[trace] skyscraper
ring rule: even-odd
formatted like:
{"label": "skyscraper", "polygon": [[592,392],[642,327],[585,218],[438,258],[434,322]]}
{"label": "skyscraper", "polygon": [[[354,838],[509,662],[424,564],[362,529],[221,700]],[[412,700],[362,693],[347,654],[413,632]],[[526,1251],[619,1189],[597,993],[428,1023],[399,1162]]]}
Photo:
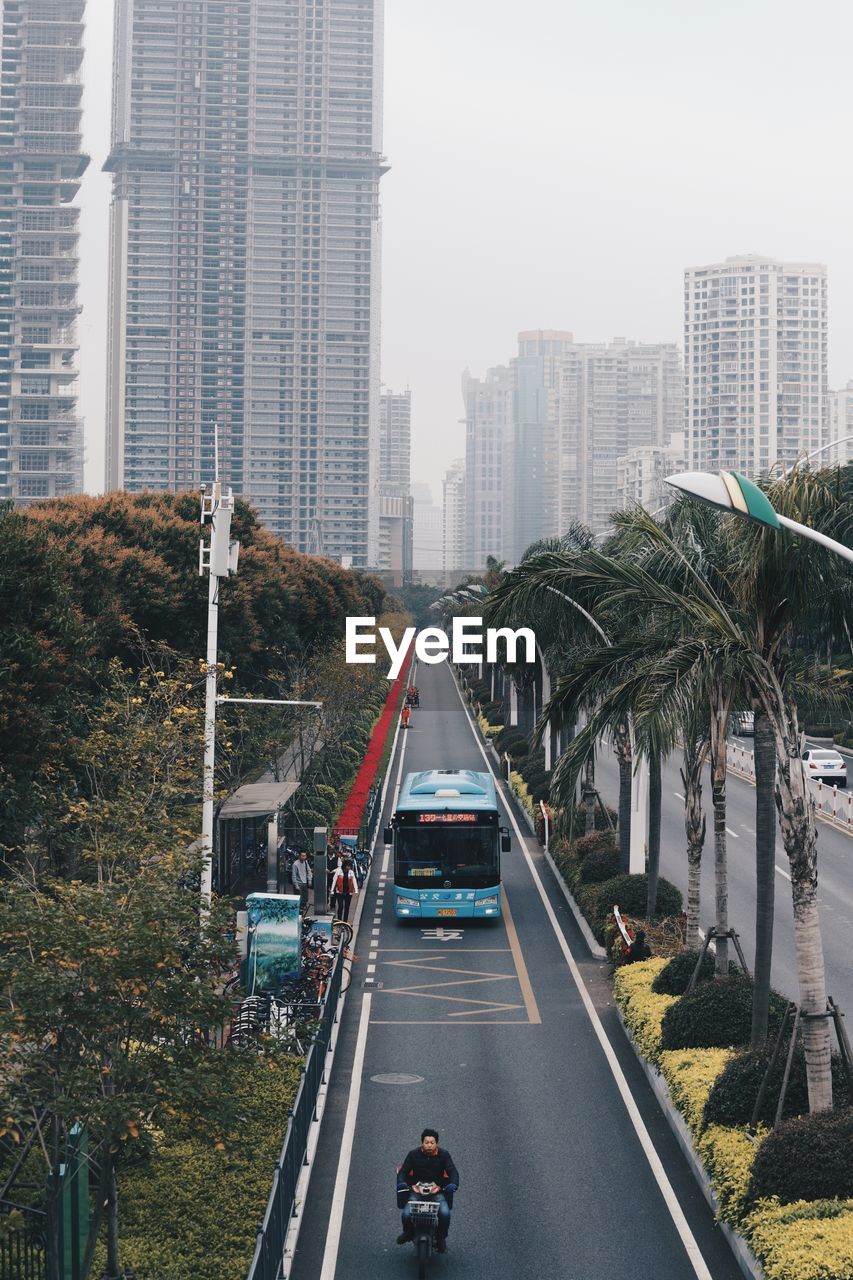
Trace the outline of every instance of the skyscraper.
{"label": "skyscraper", "polygon": [[411,393],[409,389],[400,393],[382,389],[380,399],[380,465],[379,480],[381,493],[387,496],[409,496],[411,484]]}
{"label": "skyscraper", "polygon": [[83,490],[82,426],[77,408],[78,208],[72,204],[89,159],[81,151],[81,115],[84,0],[4,0],[2,6],[2,69],[0,73],[0,495],[21,504]]}
{"label": "skyscraper", "polygon": [[816,449],[827,440],[827,268],[819,264],[781,262],[754,254],[685,270],[685,443],[688,470],[738,470],[753,478],[767,471],[774,462],[791,463],[799,452]]}
{"label": "skyscraper", "polygon": [[117,0],[111,169],[112,179],[107,487],[185,489],[213,479],[217,443],[221,479],[254,504],[268,527],[300,551],[351,558],[356,567],[375,563],[378,546],[379,389],[378,368],[378,185],[381,174],[381,5],[375,0]]}
{"label": "skyscraper", "polygon": [[521,331],[518,336],[519,355],[511,361],[514,386],[513,421],[513,530],[509,559],[517,562],[532,542],[557,534],[559,519],[557,489],[557,410],[560,369],[563,357],[573,344],[573,333],[553,330]]}
{"label": "skyscraper", "polygon": [[653,446],[663,449],[681,428],[683,413],[683,383],[680,357],[676,344],[638,344],[618,338],[610,344],[575,344],[565,350],[560,367],[558,418],[558,528],[561,533],[575,520],[588,525],[597,535],[607,531],[612,512],[619,506],[617,460],[636,449]]}
{"label": "skyscraper", "polygon": [[828,393],[828,432],[827,443],[834,442],[833,447],[827,449],[819,458],[815,459],[814,466],[841,465],[853,461],[853,381],[848,381],[844,389]]}
{"label": "skyscraper", "polygon": [[465,459],[456,459],[445,473],[443,480],[443,559],[442,563],[445,585],[450,585],[456,572],[461,571],[465,567]]}
{"label": "skyscraper", "polygon": [[465,528],[464,566],[473,569],[484,568],[489,555],[504,559],[510,557],[512,536],[513,472],[512,412],[513,398],[512,374],[507,366],[497,366],[487,371],[485,379],[473,378],[467,369],[462,378],[462,392],[465,405],[466,441],[465,464]]}

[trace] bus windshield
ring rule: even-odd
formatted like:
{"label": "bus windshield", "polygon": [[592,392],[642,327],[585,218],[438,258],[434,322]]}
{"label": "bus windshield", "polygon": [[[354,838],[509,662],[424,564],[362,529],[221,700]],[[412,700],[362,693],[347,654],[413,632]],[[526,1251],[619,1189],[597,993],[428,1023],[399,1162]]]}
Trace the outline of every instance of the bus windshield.
{"label": "bus windshield", "polygon": [[498,883],[500,879],[498,833],[497,827],[476,825],[468,828],[430,827],[400,827],[397,831],[395,869],[395,883],[422,889],[442,886],[447,882],[455,888],[484,888]]}

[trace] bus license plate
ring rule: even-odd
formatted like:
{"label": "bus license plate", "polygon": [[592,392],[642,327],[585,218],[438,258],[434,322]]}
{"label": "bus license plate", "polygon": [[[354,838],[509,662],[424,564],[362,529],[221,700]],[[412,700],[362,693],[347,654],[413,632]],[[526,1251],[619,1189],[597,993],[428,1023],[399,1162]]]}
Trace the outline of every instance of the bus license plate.
{"label": "bus license plate", "polygon": [[454,916],[458,913],[456,908],[438,908],[436,913],[440,916]]}

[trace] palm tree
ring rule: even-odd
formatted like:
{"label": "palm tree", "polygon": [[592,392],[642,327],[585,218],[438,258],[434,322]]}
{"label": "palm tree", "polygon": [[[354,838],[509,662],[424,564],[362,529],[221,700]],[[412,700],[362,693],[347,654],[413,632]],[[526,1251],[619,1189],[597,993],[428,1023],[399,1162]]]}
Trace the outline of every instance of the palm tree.
{"label": "palm tree", "polygon": [[[813,807],[800,753],[797,703],[786,689],[787,668],[781,640],[791,633],[800,601],[802,618],[810,613],[807,596],[814,592],[815,566],[824,557],[822,582],[839,584],[842,568],[825,564],[826,553],[807,544],[766,547],[770,535],[753,530],[762,555],[744,556],[737,579],[738,591],[727,601],[652,519],[635,514],[636,529],[669,565],[668,573],[651,573],[635,560],[606,560],[592,552],[576,561],[572,578],[633,610],[643,600],[647,609],[663,618],[669,615],[675,636],[661,667],[674,687],[695,697],[710,687],[712,759],[724,741],[723,721],[740,689],[748,689],[770,725],[777,761],[776,801],[783,841],[790,865],[801,1007],[806,1015],[804,1033],[810,1106],[813,1111],[831,1106],[832,1099],[824,969],[817,906],[816,834]],[[774,506],[785,513],[837,522],[839,495],[830,483],[811,477],[770,490]],[[635,685],[620,692],[632,701],[638,726],[663,714],[643,707],[643,689]],[[764,599],[763,618],[785,613],[784,621],[776,622],[773,644],[756,628],[755,598]],[[849,573],[826,610],[836,613],[841,595],[849,608],[851,585]],[[658,684],[663,708],[677,696]],[[751,589],[753,608],[743,607]],[[715,777],[715,802],[719,796],[719,775]]]}

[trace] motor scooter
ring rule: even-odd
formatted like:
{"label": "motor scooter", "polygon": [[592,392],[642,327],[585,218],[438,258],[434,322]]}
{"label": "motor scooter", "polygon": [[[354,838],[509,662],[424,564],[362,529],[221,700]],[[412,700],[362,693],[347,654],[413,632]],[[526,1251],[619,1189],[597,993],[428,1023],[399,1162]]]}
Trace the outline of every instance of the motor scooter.
{"label": "motor scooter", "polygon": [[431,1183],[415,1183],[412,1188],[417,1198],[409,1200],[413,1233],[413,1242],[416,1252],[418,1268],[418,1280],[425,1280],[429,1258],[435,1246],[438,1222],[439,1206],[439,1194],[431,1195],[427,1190]]}

